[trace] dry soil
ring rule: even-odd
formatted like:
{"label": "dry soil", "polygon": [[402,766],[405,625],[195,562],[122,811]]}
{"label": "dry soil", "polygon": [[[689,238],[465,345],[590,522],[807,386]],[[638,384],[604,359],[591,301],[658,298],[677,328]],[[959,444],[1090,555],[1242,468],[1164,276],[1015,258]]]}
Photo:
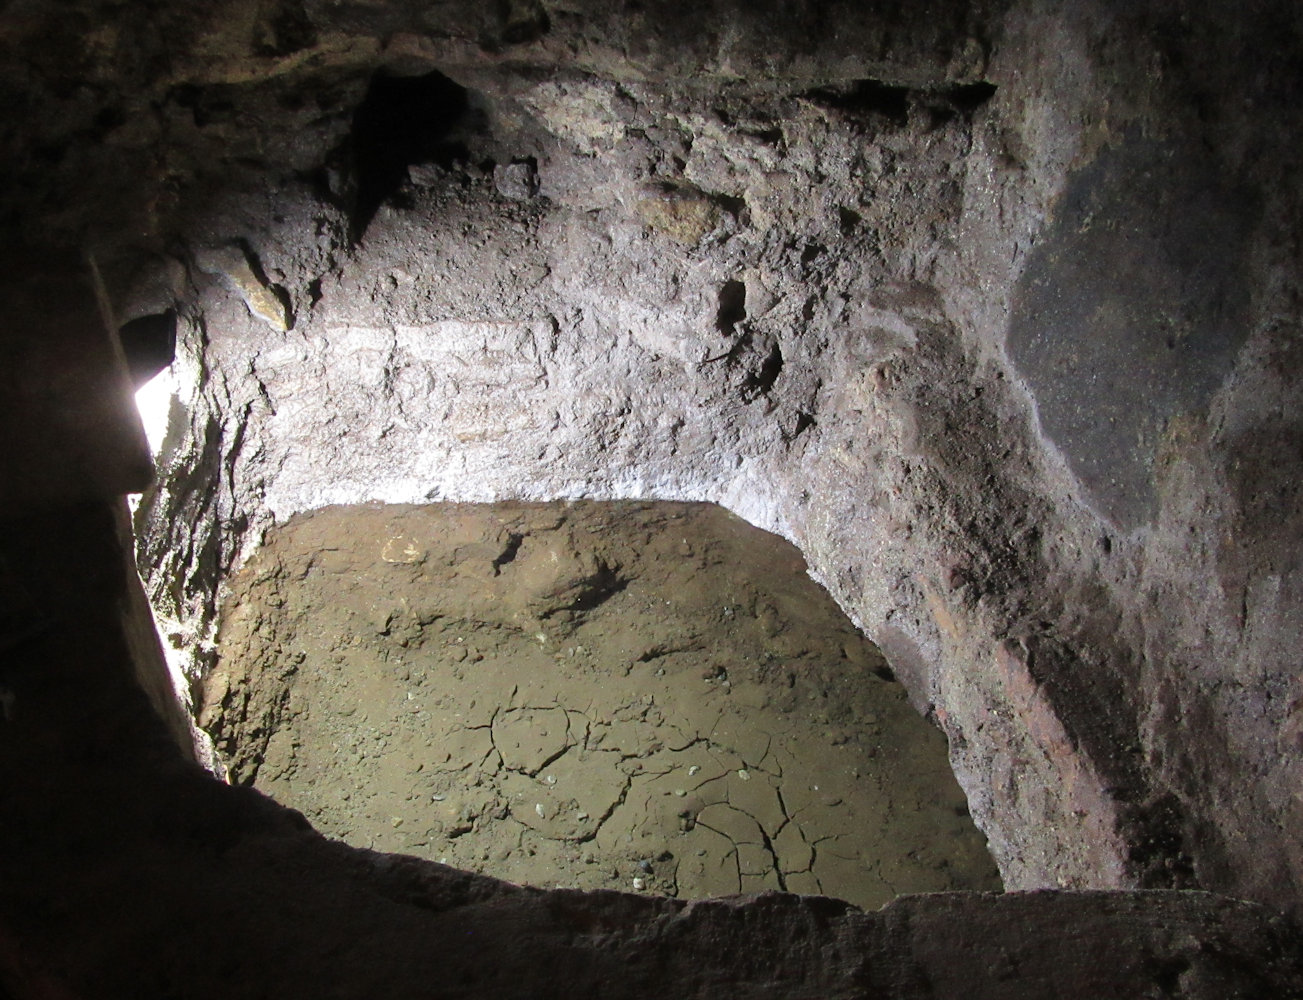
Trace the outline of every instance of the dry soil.
{"label": "dry soil", "polygon": [[417,856],[538,886],[608,887],[692,898],[776,889],[832,895],[872,909],[905,892],[999,888],[998,875],[948,765],[944,737],[912,709],[881,656],[810,577],[796,548],[714,506],[695,503],[587,503],[337,507],[294,518],[278,529],[235,578],[222,616],[219,662],[204,684],[202,722],[211,731],[236,783],[249,784],[305,814],[321,832],[356,845]]}

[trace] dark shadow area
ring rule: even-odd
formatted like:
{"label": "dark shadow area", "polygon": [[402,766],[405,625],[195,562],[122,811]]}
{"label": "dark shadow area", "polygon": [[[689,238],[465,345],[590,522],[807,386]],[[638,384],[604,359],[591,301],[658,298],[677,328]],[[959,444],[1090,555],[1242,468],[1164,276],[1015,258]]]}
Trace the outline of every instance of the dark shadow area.
{"label": "dark shadow area", "polygon": [[943,98],[960,112],[966,114],[970,114],[993,98],[997,89],[996,85],[987,81],[979,81],[969,84],[957,84],[944,89],[940,94]]}
{"label": "dark shadow area", "polygon": [[282,57],[302,50],[316,44],[318,35],[302,0],[280,0],[273,7],[264,30],[254,44],[254,50],[258,55],[266,57]]}
{"label": "dark shadow area", "polygon": [[408,166],[431,162],[445,168],[469,155],[465,140],[480,123],[466,89],[436,71],[417,77],[398,77],[379,72],[372,80],[365,99],[355,112],[351,137],[356,178],[356,192],[351,224],[354,239],[360,239],[379,207],[397,193],[407,177]]}
{"label": "dark shadow area", "polygon": [[177,316],[174,310],[168,310],[162,313],[143,316],[123,324],[119,330],[119,337],[126,359],[133,387],[139,389],[173,363],[175,352]]}
{"label": "dark shadow area", "polygon": [[782,372],[784,361],[780,345],[774,341],[759,368],[748,374],[744,381],[742,389],[742,397],[745,402],[750,402],[769,392]]}
{"label": "dark shadow area", "polygon": [[930,118],[931,127],[938,128],[960,119],[967,119],[994,97],[997,89],[995,84],[985,81],[979,81],[968,84],[956,84],[929,92],[920,100]]}
{"label": "dark shadow area", "polygon": [[718,297],[718,309],[716,319],[716,327],[722,334],[732,335],[737,324],[746,318],[746,286],[742,281],[729,280],[721,287]]}
{"label": "dark shadow area", "polygon": [[938,88],[914,89],[870,79],[866,79],[814,89],[803,96],[826,107],[839,110],[851,117],[866,121],[879,117],[899,128],[909,124],[911,104],[919,105],[931,115],[934,128],[960,117],[967,118],[993,97],[997,89],[996,85],[987,81],[950,85]]}
{"label": "dark shadow area", "polygon": [[1203,411],[1231,370],[1250,329],[1251,299],[1247,248],[1261,200],[1253,189],[1234,185],[1211,158],[1189,145],[1164,145],[1133,135],[1076,172],[1018,284],[1008,337],[1011,356],[1036,397],[1041,429],[1061,450],[1103,514],[1128,531],[1154,516],[1154,465],[1174,417]]}
{"label": "dark shadow area", "polygon": [[845,84],[819,88],[804,95],[819,104],[840,110],[853,117],[866,119],[875,116],[880,116],[900,128],[908,124],[909,100],[909,88],[902,86],[894,86],[870,78]]}

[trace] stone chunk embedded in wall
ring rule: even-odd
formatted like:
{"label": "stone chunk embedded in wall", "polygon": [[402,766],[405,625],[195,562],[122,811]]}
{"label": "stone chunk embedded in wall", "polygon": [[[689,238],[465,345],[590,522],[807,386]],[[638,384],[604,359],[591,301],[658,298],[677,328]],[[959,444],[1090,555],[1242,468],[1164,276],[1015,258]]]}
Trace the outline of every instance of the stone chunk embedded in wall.
{"label": "stone chunk embedded in wall", "polygon": [[493,172],[494,186],[500,195],[516,201],[528,201],[538,195],[540,185],[536,161],[530,157],[514,160],[509,163],[495,165]]}
{"label": "stone chunk embedded in wall", "polygon": [[285,332],[293,326],[293,319],[285,292],[268,281],[254,257],[240,246],[201,249],[195,253],[195,263],[202,272],[219,278],[242,298],[251,313],[277,332]]}
{"label": "stone chunk embedded in wall", "polygon": [[694,246],[719,225],[722,217],[721,207],[714,199],[693,188],[668,185],[662,185],[643,193],[634,206],[638,217],[654,230],[685,246]]}

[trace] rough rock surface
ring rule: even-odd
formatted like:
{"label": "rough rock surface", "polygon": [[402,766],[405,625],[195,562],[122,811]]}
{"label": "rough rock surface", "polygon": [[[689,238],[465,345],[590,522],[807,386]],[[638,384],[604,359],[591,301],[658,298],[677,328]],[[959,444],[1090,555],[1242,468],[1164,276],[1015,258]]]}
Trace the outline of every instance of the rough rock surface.
{"label": "rough rock surface", "polygon": [[171,160],[151,218],[175,243],[104,243],[121,315],[179,306],[181,397],[159,492],[143,508],[141,558],[178,646],[204,661],[218,582],[274,520],[328,503],[564,497],[710,499],[797,542],[814,571],[949,735],[954,768],[1010,886],[1204,886],[1292,905],[1301,883],[1297,650],[1301,612],[1296,241],[1294,14],[1277,4],[1244,21],[1220,6],[996,5],[915,15],[836,4],[615,14],[598,5],[507,5],[505,18],[455,9],[303,7],[301,17],[229,3],[179,24],[169,71],[142,86],[157,104],[106,132],[147,131]]}
{"label": "rough rock surface", "polygon": [[714,500],[788,537],[948,735],[954,768],[1010,886],[1198,885],[1293,907],[1301,897],[1303,698],[1297,666],[1303,611],[1300,391],[1300,12],[1287,0],[894,5],[562,2],[340,4],[225,0],[203,5],[74,0],[58,6],[18,1],[0,10],[0,214],[16,256],[37,261],[80,250],[95,258],[118,322],[177,312],[181,389],[158,490],[140,508],[141,560],[174,650],[202,668],[220,581],[275,519],[334,500],[646,495]]}
{"label": "rough rock surface", "polygon": [[304,813],[318,831],[356,845],[413,855],[533,886],[635,890],[689,899],[774,889],[832,896],[871,910],[906,892],[999,888],[999,880],[949,768],[943,736],[915,713],[881,657],[810,578],[793,546],[704,504],[579,503],[333,507],[289,520],[235,575],[222,615],[218,664],[205,679],[200,723],[212,734],[233,779]]}

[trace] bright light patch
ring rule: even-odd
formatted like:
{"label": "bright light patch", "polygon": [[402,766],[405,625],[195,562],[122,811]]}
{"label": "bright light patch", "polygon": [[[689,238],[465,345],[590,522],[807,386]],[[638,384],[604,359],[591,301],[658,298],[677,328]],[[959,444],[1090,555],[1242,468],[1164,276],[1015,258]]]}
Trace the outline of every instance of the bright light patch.
{"label": "bright light patch", "polygon": [[170,365],[139,389],[135,395],[136,403],[150,447],[151,454],[157,456],[160,451],[166,431],[171,402],[177,391],[176,380]]}

